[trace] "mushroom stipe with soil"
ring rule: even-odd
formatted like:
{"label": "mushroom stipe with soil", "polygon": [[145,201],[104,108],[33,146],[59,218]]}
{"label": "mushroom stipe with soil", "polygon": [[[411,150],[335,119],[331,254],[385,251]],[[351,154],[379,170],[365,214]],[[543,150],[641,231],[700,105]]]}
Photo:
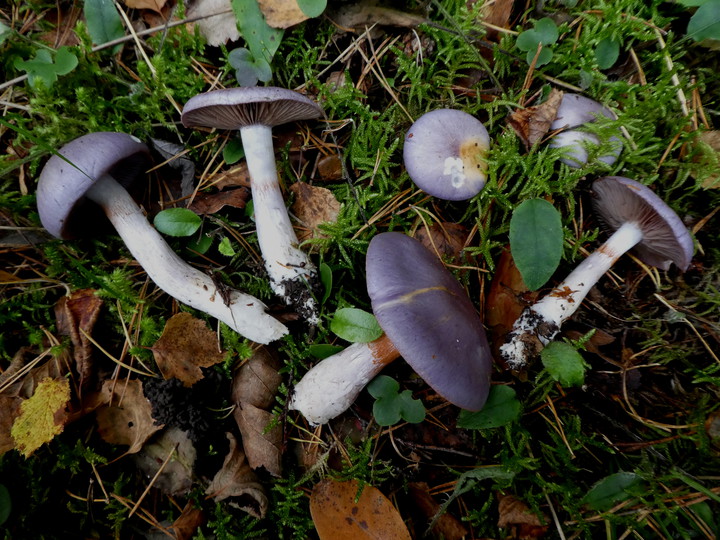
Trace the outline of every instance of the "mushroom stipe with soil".
{"label": "mushroom stipe with soil", "polygon": [[68,143],[50,158],[40,174],[37,191],[37,205],[43,226],[57,238],[70,239],[95,231],[98,205],[110,221],[130,252],[157,286],[177,300],[218,319],[246,338],[265,345],[287,334],[287,328],[266,312],[265,304],[253,296],[231,289],[227,295],[221,295],[210,276],[186,263],[175,253],[146,218],[142,210],[126,190],[149,166],[150,158],[147,146],[134,137],[123,133],[99,132],[85,135]]}
{"label": "mushroom stipe with soil", "polygon": [[589,291],[622,255],[631,250],[644,263],[665,270],[673,263],[683,272],[689,267],[693,252],[693,241],[687,229],[674,211],[668,206],[648,187],[632,179],[616,176],[608,176],[596,180],[592,185],[594,210],[612,234],[604,244],[584,260],[557,286],[551,292],[531,306],[525,309],[514,325],[500,351],[503,359],[511,369],[520,369],[539,354],[542,349],[558,334],[563,323],[574,314]]}

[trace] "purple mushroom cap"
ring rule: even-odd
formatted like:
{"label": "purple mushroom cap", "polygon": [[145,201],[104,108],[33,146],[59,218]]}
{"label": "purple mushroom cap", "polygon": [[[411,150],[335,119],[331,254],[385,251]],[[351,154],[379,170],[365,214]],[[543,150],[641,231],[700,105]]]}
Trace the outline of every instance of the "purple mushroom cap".
{"label": "purple mushroom cap", "polygon": [[612,232],[626,222],[636,222],[642,231],[642,240],[632,250],[639,259],[645,263],[665,270],[669,268],[671,263],[675,263],[680,270],[684,271],[689,267],[693,253],[693,240],[679,216],[648,187],[634,180],[618,176],[608,176],[596,180],[592,185],[594,210]]}
{"label": "purple mushroom cap", "polygon": [[439,394],[452,403],[467,410],[476,411],[482,408],[489,392],[492,363],[491,354],[482,323],[465,291],[437,257],[416,240],[397,231],[377,234],[370,243],[366,259],[367,285],[374,313],[380,325],[402,356],[425,381]]}
{"label": "purple mushroom cap", "polygon": [[[599,103],[589,98],[577,94],[565,93],[563,97],[553,122],[550,127],[551,131],[564,130],[552,137],[549,145],[554,148],[566,148],[566,155],[560,160],[571,167],[578,168],[588,162],[588,153],[583,143],[600,144],[600,141],[597,136],[582,129],[585,124],[595,121],[600,115],[615,120],[616,116],[611,110]],[[622,149],[622,142],[620,138],[613,136],[610,140],[613,144],[613,148],[610,154],[599,156],[598,160],[610,165],[616,161]]]}
{"label": "purple mushroom cap", "polygon": [[184,127],[209,127],[228,130],[239,129],[246,126],[260,124],[272,127],[278,125],[295,121],[320,117],[323,111],[318,104],[305,96],[289,89],[273,87],[240,87],[216,90],[193,96],[184,106],[181,118]]}
{"label": "purple mushroom cap", "polygon": [[93,224],[105,219],[102,210],[94,203],[85,198],[86,193],[102,175],[108,175],[127,188],[148,168],[150,160],[148,147],[138,139],[125,133],[107,132],[95,132],[77,138],[67,144],[48,160],[39,177],[36,197],[39,214],[43,226],[55,237],[66,239],[76,238],[93,232]]}
{"label": "purple mushroom cap", "polygon": [[451,201],[467,200],[478,194],[485,187],[487,167],[486,156],[490,142],[488,132],[480,121],[471,115],[462,111],[450,109],[437,109],[422,115],[409,129],[405,138],[403,154],[404,163],[409,176],[418,187],[432,196]]}

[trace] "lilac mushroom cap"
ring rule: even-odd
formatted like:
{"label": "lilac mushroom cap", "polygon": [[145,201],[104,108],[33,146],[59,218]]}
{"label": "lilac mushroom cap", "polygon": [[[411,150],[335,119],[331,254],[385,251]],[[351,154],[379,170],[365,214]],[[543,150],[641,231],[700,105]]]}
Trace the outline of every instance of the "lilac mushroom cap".
{"label": "lilac mushroom cap", "polygon": [[84,135],[68,143],[49,159],[39,176],[36,198],[41,221],[46,230],[57,238],[70,239],[94,233],[97,222],[103,215],[101,209],[93,202],[86,199],[86,194],[100,178],[106,175],[110,176],[127,189],[150,165],[150,156],[148,147],[138,139],[125,133],[107,132],[98,132]]}
{"label": "lilac mushroom cap", "polygon": [[635,221],[642,231],[642,239],[632,250],[639,259],[647,264],[667,271],[673,262],[680,270],[685,271],[689,266],[692,258],[694,245],[689,232],[677,214],[648,187],[634,180],[618,176],[607,176],[597,180],[592,184],[593,196],[592,202],[595,211],[610,230],[615,232],[624,222]]}
{"label": "lilac mushroom cap", "polygon": [[418,241],[401,233],[388,232],[376,235],[370,242],[366,258],[367,286],[374,313],[380,325],[402,356],[433,389],[450,402],[462,408],[473,411],[481,410],[489,392],[492,362],[490,350],[482,323],[464,289],[438,259]]}
{"label": "lilac mushroom cap", "polygon": [[486,157],[490,142],[488,132],[481,122],[471,115],[462,111],[450,109],[437,109],[422,115],[410,128],[405,137],[403,156],[405,167],[410,177],[419,188],[432,196],[451,201],[467,200],[478,194],[485,187],[487,167]]}
{"label": "lilac mushroom cap", "polygon": [[[566,148],[566,155],[560,160],[570,167],[578,168],[587,163],[588,159],[588,152],[584,145],[590,143],[598,145],[600,141],[596,135],[583,130],[583,126],[594,121],[600,116],[616,119],[616,115],[609,109],[601,104],[589,98],[577,94],[565,93],[563,97],[553,122],[550,127],[551,131],[564,130],[553,136],[549,144],[553,148]],[[622,149],[622,140],[614,135],[610,140],[613,144],[613,148],[610,154],[599,156],[598,160],[610,165],[616,161]]]}
{"label": "lilac mushroom cap", "polygon": [[241,87],[210,91],[193,97],[184,105],[181,119],[185,127],[210,127],[227,130],[236,130],[246,126],[259,124],[271,127],[295,121],[320,117],[322,113],[320,106],[305,96],[289,89],[273,87]]}

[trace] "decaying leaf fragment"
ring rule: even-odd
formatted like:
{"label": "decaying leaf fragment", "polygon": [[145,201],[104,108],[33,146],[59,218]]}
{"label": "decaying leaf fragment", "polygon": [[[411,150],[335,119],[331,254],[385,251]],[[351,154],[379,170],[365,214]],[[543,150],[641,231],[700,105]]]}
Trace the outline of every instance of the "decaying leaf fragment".
{"label": "decaying leaf fragment", "polygon": [[292,212],[298,219],[304,227],[297,231],[298,240],[302,242],[310,238],[316,238],[325,236],[319,230],[319,224],[337,221],[341,205],[330,190],[301,182],[297,182],[291,185],[290,189],[295,195],[296,199],[292,206]]}
{"label": "decaying leaf fragment", "polygon": [[279,28],[284,29],[298,24],[310,18],[301,9],[298,4],[297,0],[258,0],[258,3],[268,25],[274,28]]}
{"label": "decaying leaf fragment", "polygon": [[162,13],[162,9],[167,1],[165,0],[123,0],[125,5],[130,8],[135,9],[149,9],[154,11],[158,13]]}
{"label": "decaying leaf fragment", "polygon": [[257,477],[247,462],[244,452],[239,448],[236,438],[230,433],[226,433],[230,443],[230,447],[222,467],[216,474],[206,491],[207,495],[213,498],[216,502],[225,501],[232,506],[240,509],[259,519],[265,516],[268,505],[268,500],[264,490]]}
{"label": "decaying leaf fragment", "polygon": [[45,443],[51,441],[54,437],[62,432],[68,419],[66,407],[70,399],[70,387],[68,379],[64,378],[57,379],[47,378],[39,383],[32,396],[20,404],[20,414],[15,420],[11,429],[11,435],[15,442],[15,447],[27,458],[36,450]]}
{"label": "decaying leaf fragment", "polygon": [[[159,369],[165,379],[176,378],[183,382],[184,386],[189,387],[204,377],[200,367],[209,367],[223,361],[224,355],[223,351],[218,351],[215,333],[207,327],[206,323],[185,312],[181,312],[171,317],[167,322],[161,337],[151,348]],[[216,301],[223,301],[219,297]]]}
{"label": "decaying leaf fragment", "polygon": [[375,0],[360,0],[350,4],[342,3],[332,12],[327,16],[340,27],[362,31],[366,28],[374,25],[404,27],[410,28],[425,22],[425,18],[420,16],[387,7],[382,6]]}
{"label": "decaying leaf fragment", "polygon": [[191,489],[193,481],[193,468],[197,455],[196,449],[186,432],[176,427],[172,427],[163,431],[146,443],[134,457],[135,462],[139,469],[143,471],[148,479],[154,479],[153,486],[170,495],[180,495],[185,494]]}
{"label": "decaying leaf fragment", "polygon": [[0,456],[15,447],[15,442],[11,434],[11,430],[14,423],[21,411],[20,407],[23,401],[21,398],[12,396],[0,395],[0,411],[3,411],[0,415]]}
{"label": "decaying leaf fragment", "polygon": [[[428,522],[431,522],[442,506],[436,502],[430,494],[428,485],[424,482],[414,482],[408,485],[410,495],[416,508],[422,513]],[[434,537],[446,540],[460,540],[468,535],[468,531],[457,518],[448,513],[444,513],[435,520],[431,531]]]}
{"label": "decaying leaf fragment", "polygon": [[241,37],[238,29],[236,20],[233,14],[230,0],[196,0],[188,11],[188,18],[198,18],[196,23],[200,29],[200,32],[207,41],[208,45],[213,46],[218,46],[226,43],[229,41],[236,41]]}
{"label": "decaying leaf fragment", "polygon": [[527,149],[529,149],[543,138],[548,131],[552,123],[556,119],[558,109],[562,100],[563,92],[556,89],[552,89],[546,101],[539,105],[518,110],[512,113],[508,118],[508,123],[516,132]]}
{"label": "decaying leaf fragment", "polygon": [[234,189],[230,189],[210,194],[199,193],[188,208],[194,212],[201,215],[213,215],[225,206],[229,206],[240,209],[245,208],[247,202],[250,197],[250,190],[244,187]]}
{"label": "decaying leaf fragment", "polygon": [[232,399],[236,407],[233,413],[242,437],[243,445],[248,462],[252,470],[262,466],[273,476],[281,476],[282,443],[282,432],[280,424],[267,431],[268,426],[272,423],[274,418],[270,410],[275,402],[275,396],[282,379],[278,371],[281,362],[266,348],[259,348],[248,361],[241,366],[233,379]]}
{"label": "decaying leaf fragment", "polygon": [[327,478],[315,485],[310,498],[310,512],[320,540],[332,540],[341,538],[364,539],[391,538],[395,540],[410,540],[411,536],[399,512],[387,498],[377,489],[369,485],[364,486],[358,500],[355,499],[360,491],[359,482],[354,479],[342,482]]}
{"label": "decaying leaf fragment", "polygon": [[125,383],[116,383],[111,380],[106,380],[99,394],[96,398],[100,405],[96,412],[96,419],[98,426],[98,433],[105,441],[112,444],[127,445],[129,454],[138,452],[149,437],[162,428],[162,425],[156,425],[152,415],[152,408],[150,403],[144,395],[141,380],[133,379]]}
{"label": "decaying leaf fragment", "polygon": [[[540,538],[544,536],[548,529],[548,525],[543,524],[538,516],[530,510],[526,504],[512,495],[504,495],[500,497],[498,510],[499,514],[498,527],[503,528],[508,528],[512,530],[512,538],[527,539]],[[547,519],[543,520],[547,523]]]}

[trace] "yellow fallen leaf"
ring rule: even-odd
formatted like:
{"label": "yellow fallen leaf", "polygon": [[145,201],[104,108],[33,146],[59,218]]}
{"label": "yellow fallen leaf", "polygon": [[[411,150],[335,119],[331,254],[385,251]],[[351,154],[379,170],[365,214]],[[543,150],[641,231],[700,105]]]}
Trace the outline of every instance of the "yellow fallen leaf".
{"label": "yellow fallen leaf", "polygon": [[258,3],[268,25],[274,28],[287,28],[300,23],[310,18],[305,15],[299,6],[297,0],[258,0]]}
{"label": "yellow fallen leaf", "polygon": [[45,443],[50,441],[57,435],[63,431],[67,415],[65,407],[70,399],[70,390],[69,381],[65,378],[55,379],[47,378],[39,383],[33,395],[20,405],[20,414],[16,419],[11,429],[11,436],[15,440],[16,448],[27,458],[36,450]]}

